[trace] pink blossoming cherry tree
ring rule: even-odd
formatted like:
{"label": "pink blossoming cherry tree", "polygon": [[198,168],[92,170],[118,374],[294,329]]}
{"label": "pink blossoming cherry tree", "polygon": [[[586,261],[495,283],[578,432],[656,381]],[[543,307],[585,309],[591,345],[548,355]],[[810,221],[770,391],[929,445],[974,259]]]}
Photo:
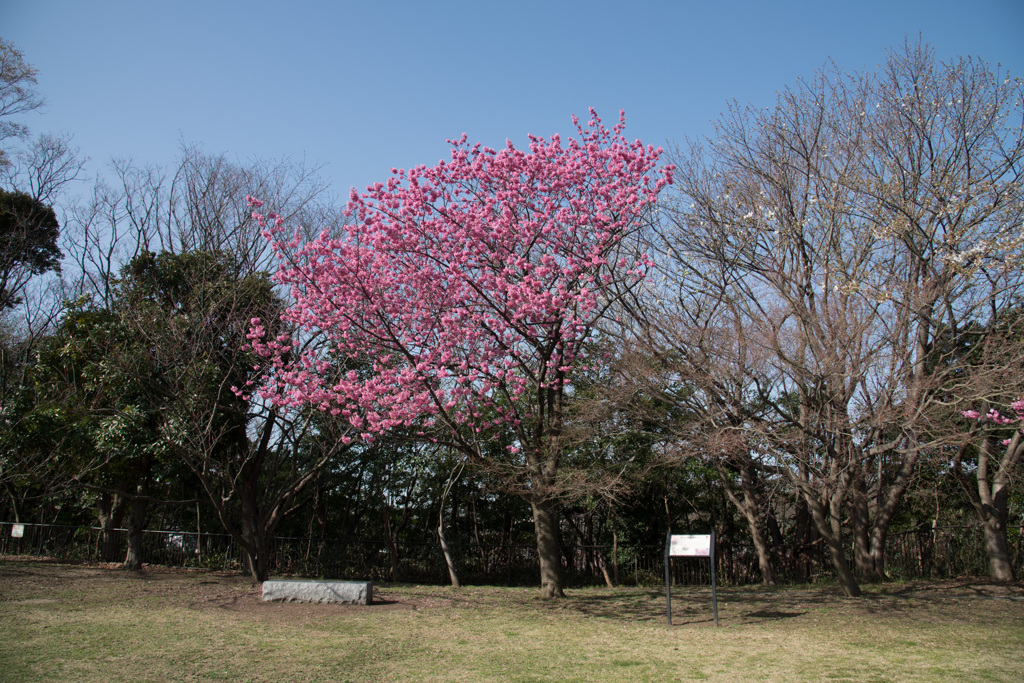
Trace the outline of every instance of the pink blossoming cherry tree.
{"label": "pink blossoming cherry tree", "polygon": [[[324,233],[304,244],[297,231],[291,237],[279,217],[262,213],[259,200],[250,199],[281,264],[274,278],[290,288],[292,303],[282,317],[297,333],[270,338],[261,320],[253,320],[250,337],[253,348],[270,359],[272,369],[258,390],[265,399],[289,406],[312,405],[350,422],[368,442],[391,428],[417,425],[458,448],[472,461],[487,465],[483,442],[503,436],[517,485],[533,510],[543,597],[561,597],[557,494],[567,389],[576,370],[599,361],[587,355],[587,340],[621,295],[639,285],[651,263],[630,238],[650,215],[658,194],[671,180],[672,166],[657,167],[662,150],[623,138],[624,117],[609,131],[592,110],[586,126],[573,118],[579,136],[570,139],[531,137],[527,151],[508,144],[500,151],[453,140],[450,160],[402,171],[358,194],[353,190],[346,212],[350,222],[341,234]],[[333,372],[339,358],[356,359],[366,371]]]}
{"label": "pink blossoming cherry tree", "polygon": [[[957,476],[977,513],[983,528],[991,578],[996,581],[1009,582],[1014,580],[1013,564],[1007,532],[1010,494],[1014,475],[1024,457],[1024,399],[1018,399],[1010,404],[1013,416],[1005,415],[995,408],[990,408],[986,414],[972,409],[960,413],[971,422],[971,428],[953,461],[953,472]],[[973,478],[965,472],[963,460],[968,448],[974,445],[977,460]]]}

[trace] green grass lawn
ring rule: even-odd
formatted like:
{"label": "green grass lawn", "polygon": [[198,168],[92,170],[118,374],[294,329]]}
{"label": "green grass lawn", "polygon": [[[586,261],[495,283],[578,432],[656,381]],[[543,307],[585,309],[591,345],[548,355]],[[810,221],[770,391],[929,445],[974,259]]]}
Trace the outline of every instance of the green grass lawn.
{"label": "green grass lawn", "polygon": [[570,591],[567,601],[541,601],[533,589],[482,587],[377,586],[371,607],[261,603],[258,589],[242,576],[152,569],[138,575],[103,567],[9,560],[0,563],[0,681],[687,681],[692,680],[1019,681],[1024,670],[1024,589],[963,582],[892,584],[870,588],[862,600],[845,600],[834,587],[719,589],[720,629],[712,625],[709,589],[673,589],[674,626],[666,625],[663,589],[587,589]]}

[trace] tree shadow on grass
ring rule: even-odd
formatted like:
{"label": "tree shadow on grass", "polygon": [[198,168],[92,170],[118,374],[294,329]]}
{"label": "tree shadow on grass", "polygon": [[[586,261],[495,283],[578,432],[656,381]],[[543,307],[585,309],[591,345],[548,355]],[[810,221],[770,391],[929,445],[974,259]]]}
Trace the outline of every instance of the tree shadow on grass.
{"label": "tree shadow on grass", "polygon": [[[810,610],[845,603],[846,599],[833,590],[812,591],[742,590],[734,592],[720,589],[718,595],[720,618],[766,621],[797,618],[806,615]],[[547,609],[575,611],[588,617],[621,620],[664,623],[666,619],[666,599],[664,590],[610,592],[604,595],[594,594],[573,595],[566,601],[546,605]],[[674,588],[671,601],[674,625],[680,625],[677,620],[682,619],[684,624],[696,624],[712,621],[712,597],[710,589],[684,591]]]}
{"label": "tree shadow on grass", "polygon": [[755,612],[748,612],[740,616],[747,618],[753,618],[763,620],[775,620],[798,617],[806,614],[806,612],[787,612],[777,611],[762,610]]}

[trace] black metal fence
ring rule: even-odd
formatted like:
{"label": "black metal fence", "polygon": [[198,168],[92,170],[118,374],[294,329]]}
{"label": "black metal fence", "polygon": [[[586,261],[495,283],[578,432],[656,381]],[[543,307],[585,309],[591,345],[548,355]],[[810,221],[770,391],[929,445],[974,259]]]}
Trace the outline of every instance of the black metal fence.
{"label": "black metal fence", "polygon": [[[974,525],[899,532],[889,536],[886,555],[887,573],[895,579],[977,577],[987,576],[987,561],[982,530]],[[393,580],[391,551],[383,541],[277,537],[269,546],[271,574],[383,581]],[[634,546],[576,545],[563,547],[563,579],[568,586],[600,585],[609,582],[617,585],[658,586],[664,583],[664,548],[660,546]],[[142,536],[142,561],[147,564],[227,570],[242,570],[240,550],[228,534],[145,530]],[[0,522],[0,555],[26,555],[67,560],[99,560],[104,537],[101,528]],[[537,580],[537,553],[532,545],[474,545],[452,547],[460,579],[465,583],[485,585],[534,585]],[[833,567],[823,544],[807,546],[774,548],[774,568],[781,580],[797,582],[831,580]],[[403,543],[398,548],[398,581],[443,584],[450,580],[438,543]],[[717,548],[717,572],[721,585],[751,584],[761,581],[756,552],[750,544],[724,540]],[[678,585],[709,585],[710,565],[704,560],[674,558],[672,576]],[[1008,529],[1014,569],[1020,576],[1023,532],[1019,526]],[[126,530],[116,529],[115,547],[124,548]]]}

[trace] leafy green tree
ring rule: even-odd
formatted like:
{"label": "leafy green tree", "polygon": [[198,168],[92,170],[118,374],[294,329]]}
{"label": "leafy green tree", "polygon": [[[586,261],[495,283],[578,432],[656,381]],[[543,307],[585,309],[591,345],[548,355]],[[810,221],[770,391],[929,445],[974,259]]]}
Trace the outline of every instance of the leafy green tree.
{"label": "leafy green tree", "polygon": [[121,323],[145,353],[154,402],[159,404],[159,431],[165,445],[199,480],[220,521],[242,549],[248,570],[257,581],[266,579],[269,568],[269,542],[282,519],[300,507],[318,474],[346,445],[346,429],[337,421],[321,419],[316,409],[290,410],[262,403],[250,394],[266,362],[247,348],[247,335],[251,318],[274,319],[281,304],[265,274],[248,271],[229,252],[145,253],[130,262],[115,289],[115,307]]}
{"label": "leafy green tree", "polygon": [[[115,531],[129,514],[128,552],[125,561],[134,570],[141,567],[141,533],[153,469],[166,459],[167,450],[159,432],[159,396],[152,386],[153,369],[144,350],[114,311],[92,305],[84,299],[69,306],[53,333],[43,343],[31,367],[34,405],[25,423],[46,420],[56,436],[43,439],[49,448],[60,452],[60,467],[57,471],[70,486],[83,487],[95,501],[96,513],[103,532],[101,555],[105,561],[115,561],[121,549]],[[69,441],[65,435],[77,435]]]}
{"label": "leafy green tree", "polygon": [[52,208],[24,193],[0,190],[0,309],[13,307],[20,302],[19,293],[30,277],[47,271],[59,271],[61,254],[57,244],[59,233],[59,224]]}

